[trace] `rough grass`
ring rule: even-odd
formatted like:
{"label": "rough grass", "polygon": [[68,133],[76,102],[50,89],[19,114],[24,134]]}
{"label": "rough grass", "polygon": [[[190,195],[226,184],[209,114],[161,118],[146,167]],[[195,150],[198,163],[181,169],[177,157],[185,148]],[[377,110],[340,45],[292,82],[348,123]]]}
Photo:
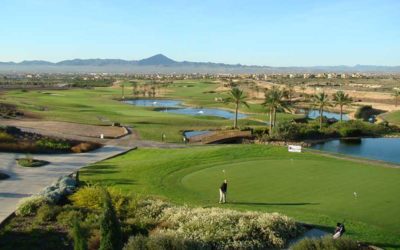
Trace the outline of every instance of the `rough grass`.
{"label": "rough grass", "polygon": [[[84,169],[80,178],[87,182],[96,182],[121,188],[125,192],[156,195],[166,197],[176,202],[204,206],[218,206],[218,188],[223,179],[227,178],[229,182],[228,201],[227,207],[246,210],[259,210],[269,212],[280,212],[305,222],[317,224],[331,231],[336,222],[345,221],[348,235],[356,239],[387,247],[400,247],[400,219],[398,215],[400,200],[396,198],[400,190],[400,169],[387,168],[376,165],[336,159],[310,153],[294,154],[288,153],[286,148],[255,145],[240,145],[236,146],[213,146],[178,149],[140,149],[119,157],[98,163]],[[358,198],[354,199],[353,192],[358,192]],[[222,170],[226,170],[225,177]]]}

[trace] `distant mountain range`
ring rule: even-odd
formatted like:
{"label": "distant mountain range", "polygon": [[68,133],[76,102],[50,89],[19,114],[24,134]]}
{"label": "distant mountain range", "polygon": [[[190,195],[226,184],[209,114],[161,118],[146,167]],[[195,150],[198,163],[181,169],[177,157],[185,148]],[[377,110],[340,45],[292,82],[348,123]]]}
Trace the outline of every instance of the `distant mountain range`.
{"label": "distant mountain range", "polygon": [[66,72],[77,73],[102,72],[113,73],[273,73],[294,72],[292,73],[309,72],[366,72],[389,73],[400,73],[400,66],[378,66],[374,65],[336,66],[291,67],[277,67],[252,65],[230,64],[206,62],[202,62],[176,61],[161,54],[157,54],[148,58],[137,60],[107,59],[82,59],[64,60],[56,63],[40,60],[23,61],[18,63],[12,62],[0,62],[0,72],[31,72],[68,73]]}

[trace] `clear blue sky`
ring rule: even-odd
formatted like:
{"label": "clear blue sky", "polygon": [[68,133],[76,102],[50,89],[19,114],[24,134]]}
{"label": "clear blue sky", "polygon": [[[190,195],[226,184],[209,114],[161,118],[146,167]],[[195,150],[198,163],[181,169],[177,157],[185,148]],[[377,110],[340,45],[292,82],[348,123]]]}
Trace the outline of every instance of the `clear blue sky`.
{"label": "clear blue sky", "polygon": [[76,58],[108,58],[139,59],[162,53],[176,60],[205,61],[280,66],[344,65],[364,64],[400,65],[400,0],[270,0],[161,0],[157,1],[149,0],[138,1],[127,0],[2,0],[0,7],[0,61],[16,61],[36,59],[54,61]]}

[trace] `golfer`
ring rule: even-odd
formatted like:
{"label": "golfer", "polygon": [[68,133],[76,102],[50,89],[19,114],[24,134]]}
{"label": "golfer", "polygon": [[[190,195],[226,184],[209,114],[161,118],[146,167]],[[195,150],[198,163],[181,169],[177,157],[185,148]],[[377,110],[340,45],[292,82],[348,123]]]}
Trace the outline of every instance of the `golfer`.
{"label": "golfer", "polygon": [[227,181],[226,178],[220,187],[219,191],[220,195],[219,203],[226,203],[226,199],[227,187]]}

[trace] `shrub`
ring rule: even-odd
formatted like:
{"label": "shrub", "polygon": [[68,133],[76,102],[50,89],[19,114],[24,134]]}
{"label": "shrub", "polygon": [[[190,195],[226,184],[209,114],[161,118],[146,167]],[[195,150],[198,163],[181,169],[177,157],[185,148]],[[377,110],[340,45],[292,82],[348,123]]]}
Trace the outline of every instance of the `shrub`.
{"label": "shrub", "polygon": [[22,132],[19,128],[12,126],[6,126],[5,128],[5,132],[10,135],[17,135],[22,133]]}
{"label": "shrub", "polygon": [[80,220],[81,222],[84,218],[84,214],[81,212],[82,211],[69,209],[65,210],[65,209],[58,214],[56,219],[59,224],[63,226],[70,227],[74,226],[73,225],[73,221],[76,219]]}
{"label": "shrub", "polygon": [[72,232],[72,236],[74,243],[74,250],[84,250],[88,249],[84,230],[82,229],[78,220],[79,219],[74,219]]}
{"label": "shrub", "polygon": [[151,235],[168,236],[177,239],[183,239],[201,244],[202,243],[206,247],[221,249],[227,249],[248,248],[252,249],[267,248],[281,248],[285,246],[288,240],[297,236],[303,230],[291,218],[277,214],[269,214],[253,212],[240,212],[232,210],[215,208],[200,208],[192,209],[185,207],[173,207],[165,210],[162,220],[164,224]]}
{"label": "shrub", "polygon": [[367,121],[372,115],[377,115],[381,113],[381,111],[374,109],[373,109],[371,105],[364,105],[366,106],[362,106],[357,109],[354,116],[356,117],[354,118],[365,120],[363,121]]}
{"label": "shrub", "polygon": [[[69,197],[73,204],[78,207],[92,210],[96,210],[98,211],[102,209],[103,201],[103,195],[104,189],[99,186],[88,186],[81,188],[76,192]],[[124,213],[126,209],[126,205],[127,205],[129,201],[128,196],[124,195],[118,190],[110,188],[106,188],[107,192],[111,195],[112,202],[115,209],[119,215]]]}
{"label": "shrub", "polygon": [[318,250],[330,249],[333,250],[356,250],[360,249],[360,248],[356,242],[348,238],[333,239],[330,237],[323,237],[325,238],[315,239],[311,239],[307,238],[300,241],[300,242],[293,246],[292,250],[311,250],[309,249]]}
{"label": "shrub", "polygon": [[103,212],[100,221],[100,231],[101,235],[100,244],[100,250],[117,250],[122,249],[122,238],[120,225],[113,206],[110,194],[105,190],[104,191]]}
{"label": "shrub", "polygon": [[68,150],[72,147],[71,146],[68,142],[56,140],[50,139],[41,139],[37,141],[36,140],[36,145],[39,147],[47,149],[56,150]]}
{"label": "shrub", "polygon": [[41,223],[45,222],[54,221],[59,213],[62,211],[61,207],[47,204],[43,204],[37,211],[36,216],[36,221],[40,222]]}
{"label": "shrub", "polygon": [[175,238],[171,236],[163,235],[156,235],[148,237],[139,234],[139,235],[129,238],[128,242],[124,246],[123,250],[144,250],[167,249],[174,249],[178,250],[182,249],[199,250],[206,250],[211,248],[206,246],[200,242],[196,242],[189,240]]}
{"label": "shrub", "polygon": [[15,140],[13,136],[5,132],[0,132],[0,142],[14,142]]}
{"label": "shrub", "polygon": [[91,151],[100,147],[100,144],[95,143],[83,142],[71,147],[71,151],[74,153],[81,153]]}
{"label": "shrub", "polygon": [[100,247],[100,234],[99,230],[94,230],[88,240],[88,249],[93,250],[98,250]]}
{"label": "shrub", "polygon": [[57,203],[65,196],[73,193],[76,188],[77,184],[75,180],[71,177],[65,176],[66,177],[61,177],[56,181],[49,186],[45,187],[40,193],[39,191],[39,195],[44,197],[52,203],[55,204]]}
{"label": "shrub", "polygon": [[280,140],[295,140],[299,138],[299,125],[293,122],[288,121],[278,122],[277,124],[272,130],[272,134],[271,138],[273,139]]}
{"label": "shrub", "polygon": [[44,197],[38,196],[32,196],[27,198],[21,199],[17,205],[17,210],[16,208],[15,214],[18,216],[26,216],[35,215],[37,211],[40,207],[48,202]]}

